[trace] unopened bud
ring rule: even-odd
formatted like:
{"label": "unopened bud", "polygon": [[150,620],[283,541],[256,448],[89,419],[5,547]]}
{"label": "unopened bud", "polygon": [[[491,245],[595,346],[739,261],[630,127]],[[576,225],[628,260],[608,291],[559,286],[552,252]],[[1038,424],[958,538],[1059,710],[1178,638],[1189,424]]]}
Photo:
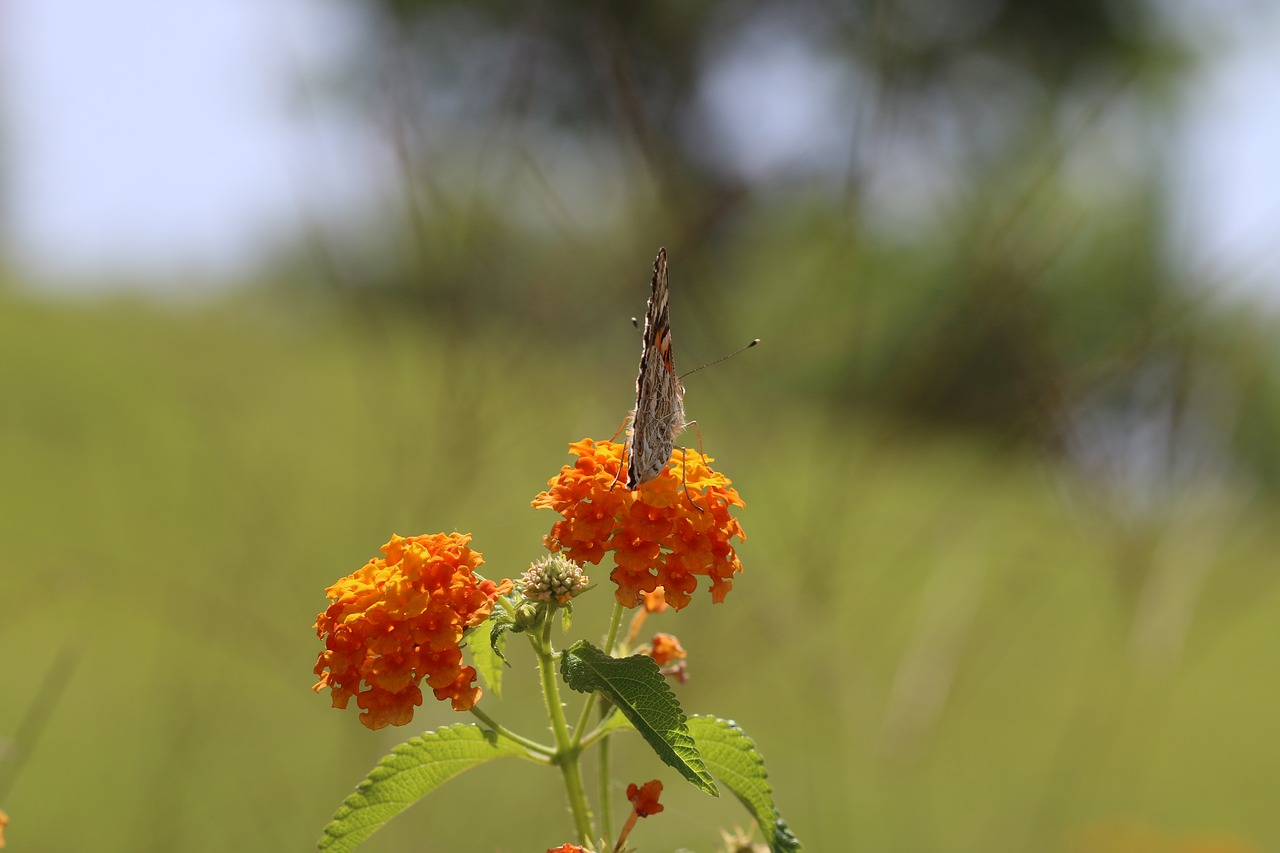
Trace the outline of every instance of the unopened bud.
{"label": "unopened bud", "polygon": [[590,581],[579,565],[559,554],[555,554],[535,561],[524,574],[521,580],[521,586],[524,597],[530,601],[547,602],[554,602],[559,605],[565,605],[574,597],[587,589]]}

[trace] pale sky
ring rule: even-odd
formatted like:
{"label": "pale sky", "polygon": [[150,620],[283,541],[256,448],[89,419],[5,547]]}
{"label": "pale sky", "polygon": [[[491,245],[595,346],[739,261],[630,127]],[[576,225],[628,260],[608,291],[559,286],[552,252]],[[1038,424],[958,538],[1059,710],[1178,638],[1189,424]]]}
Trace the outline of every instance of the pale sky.
{"label": "pale sky", "polygon": [[294,86],[304,71],[341,48],[344,21],[308,0],[117,0],[105,3],[76,0],[9,0],[0,9],[0,112],[7,186],[1,196],[5,247],[22,270],[57,279],[78,279],[63,286],[116,286],[96,279],[101,272],[121,278],[137,274],[157,281],[205,273],[210,279],[247,268],[264,242],[283,238],[314,212],[343,206],[361,192],[362,165],[349,161],[368,155],[367,144],[349,127],[320,118]]}
{"label": "pale sky", "polygon": [[[0,243],[22,273],[48,280],[46,287],[87,288],[138,277],[157,287],[176,280],[190,287],[250,268],[262,246],[283,239],[325,211],[348,210],[391,178],[376,141],[336,115],[325,115],[295,84],[341,53],[356,24],[335,5],[311,0],[144,0],[8,0],[0,5],[0,154],[4,159]],[[1185,129],[1174,142],[1178,168],[1171,243],[1183,247],[1180,260],[1280,301],[1280,112],[1275,84],[1280,78],[1280,14],[1263,14],[1246,0],[1234,4],[1244,25],[1219,28],[1212,36],[1229,48],[1184,89]],[[790,146],[811,146],[828,131],[821,108],[806,108],[795,92],[839,88],[819,63],[798,53],[790,68],[772,68],[775,83],[807,75],[824,86],[784,85],[785,97],[773,105],[787,116],[788,133],[753,135],[744,157],[768,165],[786,161]],[[760,116],[768,87],[755,86],[751,116]],[[731,96],[723,112],[728,132],[734,131]],[[714,87],[734,87],[731,74],[712,80]]]}
{"label": "pale sky", "polygon": [[1212,36],[1230,47],[1185,86],[1183,128],[1176,145],[1180,153],[1172,241],[1183,246],[1192,268],[1238,281],[1239,286],[1264,295],[1272,305],[1280,304],[1280,55],[1280,4],[1249,2],[1236,3],[1244,12],[1227,24],[1212,3],[1198,3],[1221,26]]}

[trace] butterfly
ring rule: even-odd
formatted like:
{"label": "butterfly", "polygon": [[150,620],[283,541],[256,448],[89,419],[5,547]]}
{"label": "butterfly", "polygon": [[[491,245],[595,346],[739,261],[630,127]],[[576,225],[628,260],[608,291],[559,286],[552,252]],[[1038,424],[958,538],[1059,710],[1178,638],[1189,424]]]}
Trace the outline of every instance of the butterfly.
{"label": "butterfly", "polygon": [[683,401],[684,389],[674,365],[669,311],[667,257],[665,248],[660,248],[654,262],[651,290],[645,318],[642,352],[636,384],[637,403],[631,414],[625,452],[627,489],[633,490],[659,476],[665,468],[672,454],[677,436],[690,424],[685,419]]}

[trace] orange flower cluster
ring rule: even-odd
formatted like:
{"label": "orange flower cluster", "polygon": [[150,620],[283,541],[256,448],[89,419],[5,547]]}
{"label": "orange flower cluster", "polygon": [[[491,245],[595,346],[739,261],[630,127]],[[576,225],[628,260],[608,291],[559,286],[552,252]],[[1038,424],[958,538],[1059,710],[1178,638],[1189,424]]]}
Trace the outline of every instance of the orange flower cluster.
{"label": "orange flower cluster", "polygon": [[551,552],[563,551],[576,562],[597,564],[612,550],[616,567],[609,576],[617,586],[616,600],[628,608],[638,605],[642,595],[663,587],[666,602],[679,611],[688,604],[699,575],[710,577],[712,601],[721,602],[732,586],[732,576],[742,569],[730,540],[746,538],[740,524],[728,514],[730,506],[745,506],[728,478],[710,469],[711,458],[694,451],[677,450],[661,475],[631,493],[618,475],[624,448],[622,444],[585,439],[570,445],[570,452],[579,456],[574,466],[565,466],[531,504],[536,508],[550,508],[563,515],[543,541]]}
{"label": "orange flower cluster", "polygon": [[381,548],[384,557],[370,560],[364,567],[326,589],[331,605],[318,617],[314,627],[327,644],[313,671],[321,677],[313,689],[331,688],[333,707],[345,708],[351,695],[363,711],[359,720],[371,730],[408,723],[423,697],[419,685],[424,679],[438,700],[450,699],[454,710],[469,710],[478,700],[482,690],[473,684],[477,674],[472,667],[462,667],[459,644],[465,629],[479,624],[489,617],[497,597],[512,588],[509,580],[500,585],[475,577],[474,570],[483,563],[482,554],[469,548],[470,535],[453,533],[393,538]]}

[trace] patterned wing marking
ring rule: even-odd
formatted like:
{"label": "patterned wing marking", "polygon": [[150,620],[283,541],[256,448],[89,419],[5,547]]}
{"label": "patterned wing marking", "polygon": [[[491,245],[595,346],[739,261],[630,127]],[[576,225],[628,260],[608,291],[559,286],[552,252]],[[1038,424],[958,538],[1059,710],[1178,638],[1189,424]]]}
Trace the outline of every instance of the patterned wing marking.
{"label": "patterned wing marking", "polygon": [[626,448],[627,464],[627,488],[633,490],[657,477],[664,469],[671,456],[677,436],[686,426],[683,405],[684,389],[675,371],[669,310],[667,259],[665,248],[660,248],[654,263],[651,291],[646,313],[641,360],[637,380],[637,403],[632,413]]}

